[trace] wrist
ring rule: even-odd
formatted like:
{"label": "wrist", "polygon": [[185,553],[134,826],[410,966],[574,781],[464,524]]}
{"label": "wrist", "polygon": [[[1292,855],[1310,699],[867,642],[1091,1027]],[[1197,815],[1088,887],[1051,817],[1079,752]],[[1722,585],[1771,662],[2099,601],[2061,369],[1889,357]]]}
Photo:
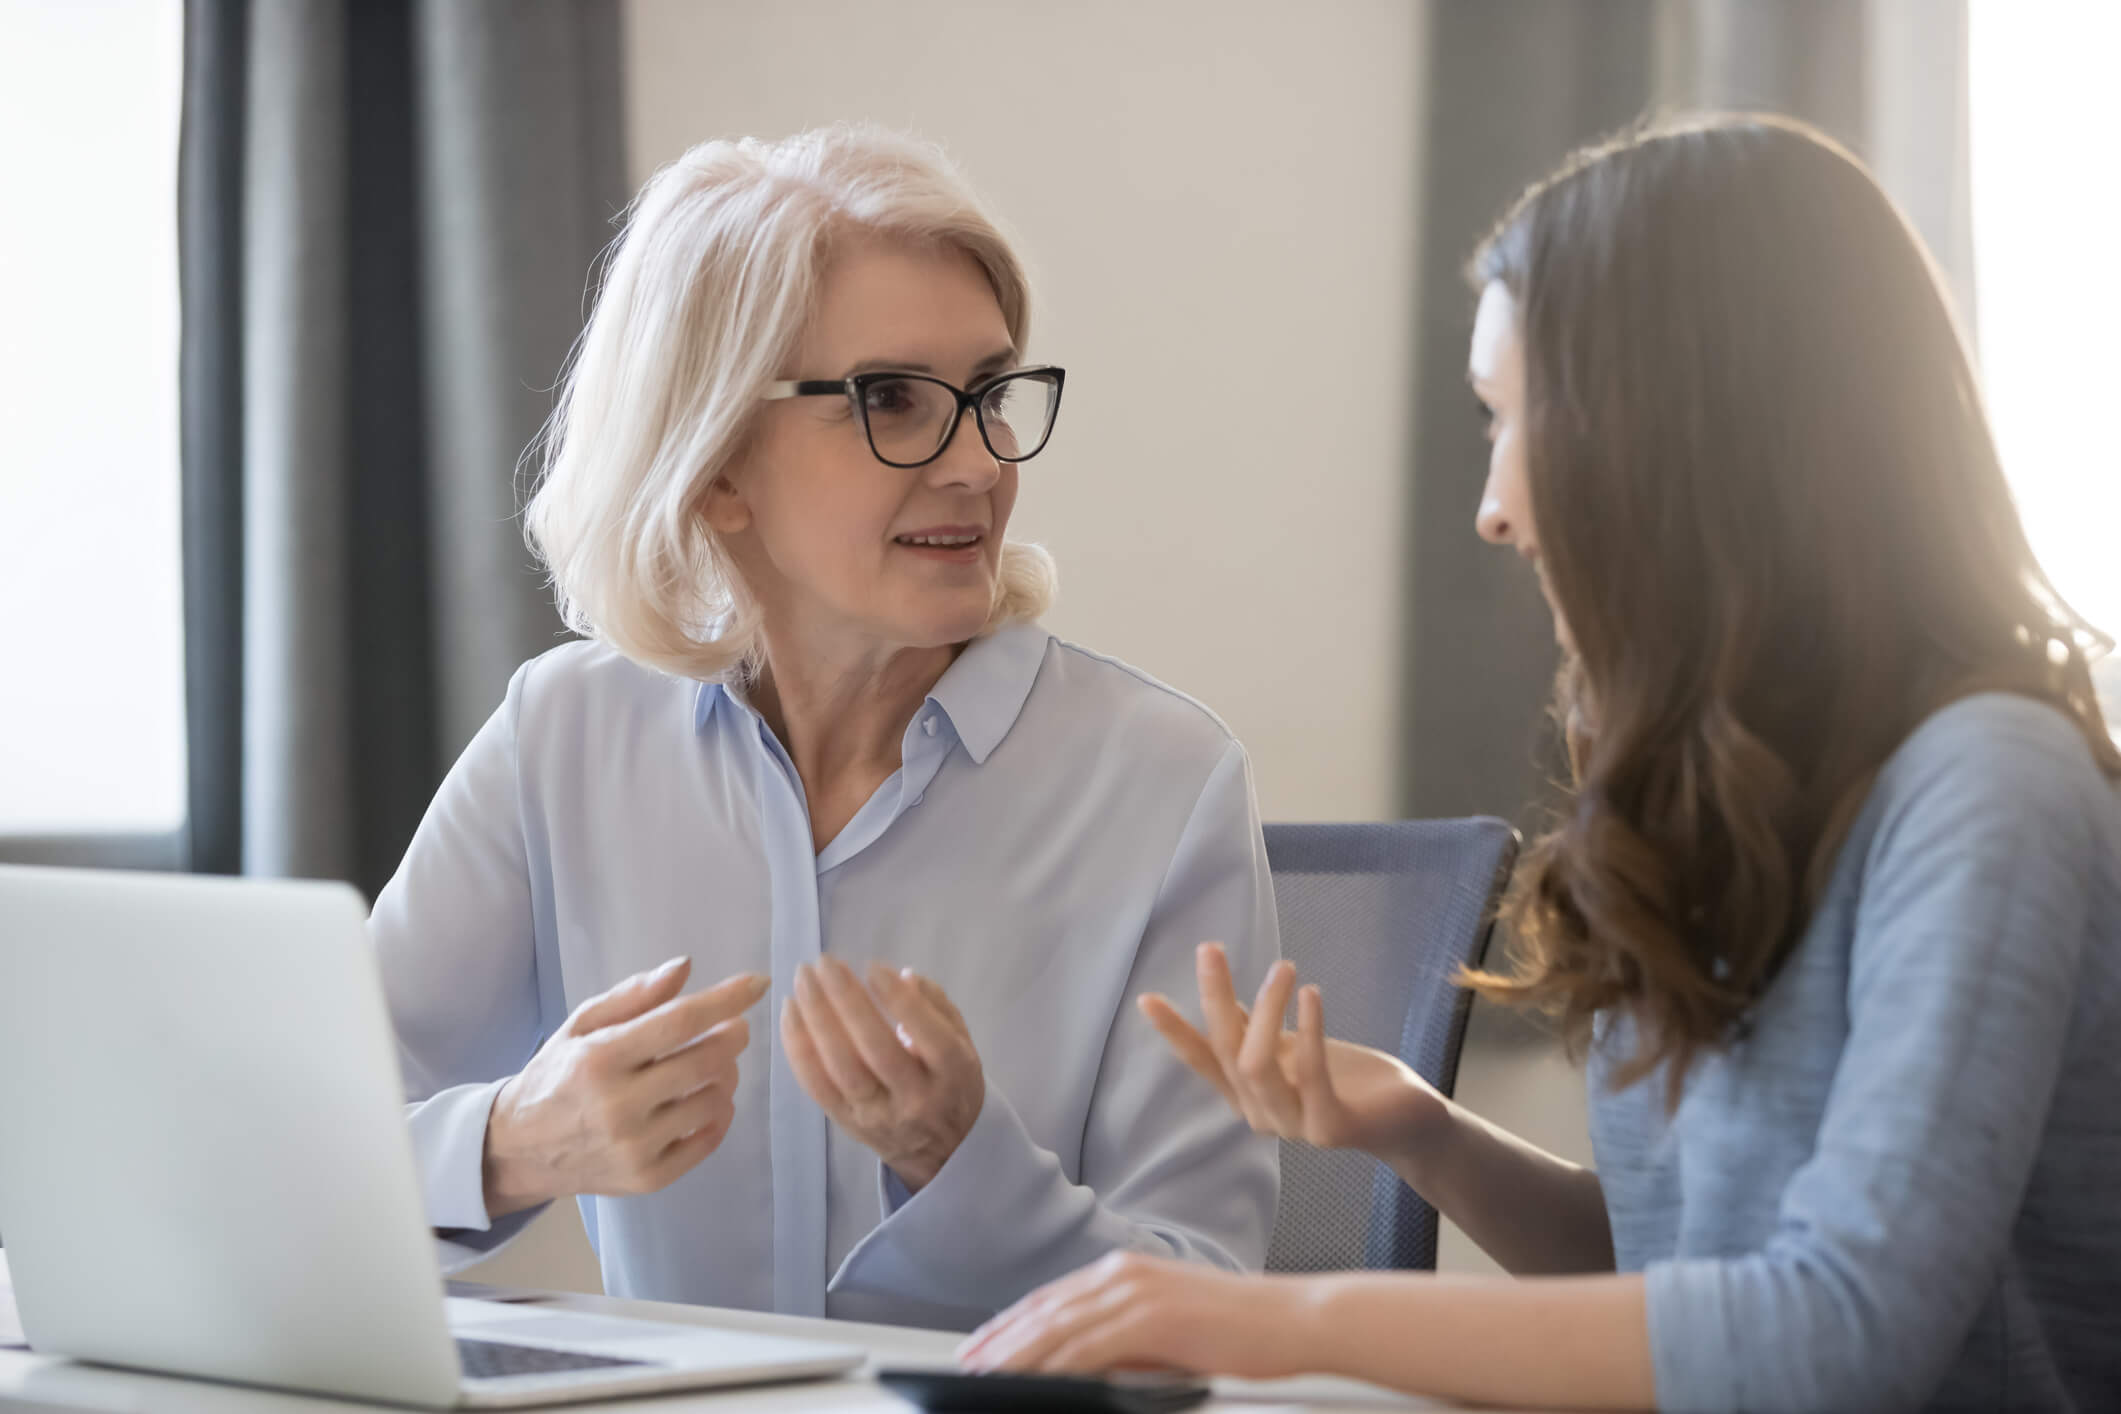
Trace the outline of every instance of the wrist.
{"label": "wrist", "polygon": [[941,1167],[940,1162],[931,1162],[916,1156],[903,1156],[884,1160],[885,1166],[910,1195],[918,1193],[934,1180]]}
{"label": "wrist", "polygon": [[917,1193],[934,1181],[962,1141],[962,1137],[945,1148],[939,1145],[914,1153],[884,1160],[885,1164],[909,1193]]}
{"label": "wrist", "polygon": [[1261,1378],[1284,1378],[1315,1372],[1331,1367],[1324,1353],[1329,1324],[1333,1282],[1326,1276],[1286,1276],[1267,1278],[1276,1298],[1268,1303],[1269,1316],[1259,1333],[1267,1367]]}
{"label": "wrist", "polygon": [[929,1134],[927,1143],[916,1150],[897,1156],[879,1155],[883,1163],[910,1193],[917,1193],[937,1178],[942,1170],[969,1139],[985,1109],[985,1086],[981,1083],[981,1103],[972,1109],[970,1115],[959,1115],[960,1126],[954,1126],[956,1131]]}
{"label": "wrist", "polygon": [[[1453,1102],[1437,1096],[1436,1104],[1419,1108],[1416,1118],[1396,1128],[1373,1153],[1406,1183],[1425,1197],[1451,1164],[1458,1131],[1459,1109]],[[1420,1080],[1410,1077],[1410,1083],[1420,1084]]]}
{"label": "wrist", "polygon": [[513,1128],[510,1101],[516,1081],[512,1078],[501,1087],[489,1112],[482,1149],[482,1185],[484,1201],[489,1221],[537,1206],[555,1196],[541,1191],[529,1180],[527,1167],[510,1145]]}

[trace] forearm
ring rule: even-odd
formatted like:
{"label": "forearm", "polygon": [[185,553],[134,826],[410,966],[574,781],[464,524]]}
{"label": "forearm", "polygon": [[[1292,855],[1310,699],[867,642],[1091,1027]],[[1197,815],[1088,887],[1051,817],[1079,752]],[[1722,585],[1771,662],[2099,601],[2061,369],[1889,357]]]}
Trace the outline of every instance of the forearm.
{"label": "forearm", "polygon": [[1446,1121],[1425,1134],[1417,1147],[1387,1158],[1397,1175],[1509,1272],[1516,1275],[1557,1275],[1612,1272],[1614,1264],[1610,1225],[1596,1173],[1557,1157],[1454,1103],[1448,1106]]}
{"label": "forearm", "polygon": [[1649,1409],[1656,1397],[1642,1277],[1635,1274],[1519,1279],[1352,1273],[1302,1279],[1286,1362],[1293,1371],[1336,1374],[1438,1398],[1530,1408]]}

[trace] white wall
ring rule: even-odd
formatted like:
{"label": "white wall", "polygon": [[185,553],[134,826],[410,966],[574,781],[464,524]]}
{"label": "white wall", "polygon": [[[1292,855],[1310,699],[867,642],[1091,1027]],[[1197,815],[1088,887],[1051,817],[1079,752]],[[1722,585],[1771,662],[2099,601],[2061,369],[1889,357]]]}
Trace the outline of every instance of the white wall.
{"label": "white wall", "polygon": [[772,5],[630,0],[626,14],[630,141],[635,182],[705,137],[784,134],[837,119],[872,118],[943,142],[1018,236],[1035,280],[1033,356],[1070,369],[1067,399],[1053,445],[1026,469],[1014,531],[1051,547],[1063,572],[1054,630],[1136,664],[1213,706],[1251,749],[1267,819],[1377,819],[1393,815],[1402,534],[1408,432],[1421,7],[1406,0],[1001,0],[777,0]]}

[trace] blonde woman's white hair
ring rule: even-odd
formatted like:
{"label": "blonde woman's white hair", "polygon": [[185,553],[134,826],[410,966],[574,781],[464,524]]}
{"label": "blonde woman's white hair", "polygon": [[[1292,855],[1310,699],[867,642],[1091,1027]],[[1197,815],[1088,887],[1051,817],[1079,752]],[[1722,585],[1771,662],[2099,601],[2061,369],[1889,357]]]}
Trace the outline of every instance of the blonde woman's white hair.
{"label": "blonde woman's white hair", "polygon": [[[704,493],[745,444],[767,384],[781,377],[813,310],[835,238],[858,232],[962,250],[978,263],[991,283],[1015,348],[1026,348],[1029,297],[1026,277],[1007,240],[947,157],[934,145],[869,126],[839,125],[769,142],[750,138],[702,142],[651,178],[634,201],[548,424],[530,453],[543,470],[526,512],[526,536],[549,570],[567,626],[647,666],[680,676],[712,681],[761,661],[760,611],[701,512]],[[1056,577],[1050,556],[1033,544],[1005,543],[988,629],[1040,615],[1052,600]]]}

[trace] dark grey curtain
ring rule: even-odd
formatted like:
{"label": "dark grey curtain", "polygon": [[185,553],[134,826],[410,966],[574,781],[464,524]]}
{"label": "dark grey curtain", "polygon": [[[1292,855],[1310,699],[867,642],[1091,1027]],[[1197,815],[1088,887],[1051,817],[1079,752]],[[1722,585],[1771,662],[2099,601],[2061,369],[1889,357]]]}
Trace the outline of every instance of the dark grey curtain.
{"label": "dark grey curtain", "polygon": [[1461,269],[1475,244],[1519,190],[1581,141],[1624,124],[1644,107],[1656,64],[1654,0],[1432,0],[1424,110],[1424,183],[1421,197],[1412,486],[1406,544],[1410,545],[1402,795],[1408,816],[1521,815],[1556,765],[1543,717],[1556,666],[1550,619],[1535,583],[1517,560],[1481,542],[1472,529],[1489,450],[1464,375],[1472,302]]}
{"label": "dark grey curtain", "polygon": [[1431,0],[1424,113],[1425,187],[1421,198],[1410,550],[1405,588],[1410,649],[1405,659],[1402,806],[1410,817],[1497,813],[1535,824],[1538,804],[1562,763],[1545,709],[1558,661],[1546,607],[1522,566],[1479,541],[1471,529],[1488,450],[1462,376],[1473,301],[1460,274],[1464,258],[1517,192],[1574,148],[1647,112],[1697,108],[1778,110],[1820,125],[1867,159],[1937,253],[1972,328],[1964,0]]}
{"label": "dark grey curtain", "polygon": [[617,0],[188,0],[180,202],[185,610],[191,773],[189,864],[199,870],[346,878],[373,892],[393,869],[442,771],[498,700],[514,664],[553,645],[562,633],[516,522],[516,462],[550,408],[550,389],[583,317],[585,279],[625,199]]}

